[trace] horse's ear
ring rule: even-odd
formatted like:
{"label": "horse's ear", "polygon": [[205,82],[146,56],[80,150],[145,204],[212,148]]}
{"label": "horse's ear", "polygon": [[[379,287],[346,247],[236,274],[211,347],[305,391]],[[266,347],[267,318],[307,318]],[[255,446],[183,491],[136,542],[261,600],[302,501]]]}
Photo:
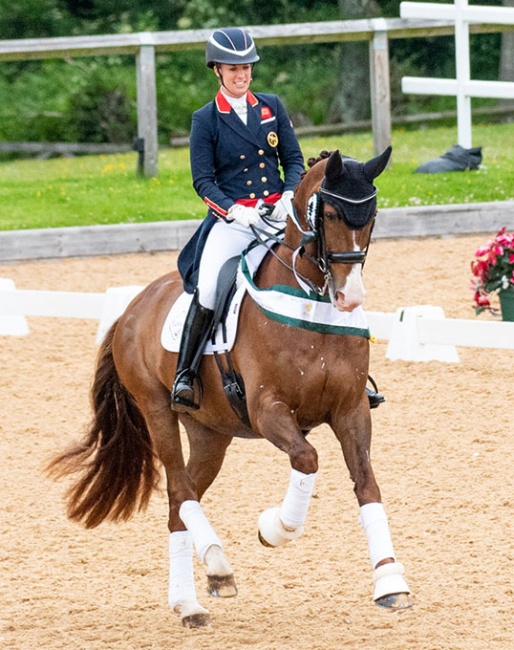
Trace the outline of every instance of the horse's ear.
{"label": "horse's ear", "polygon": [[343,167],[342,160],[338,149],[330,154],[325,170],[325,176],[328,182],[336,182],[341,176],[343,172]]}
{"label": "horse's ear", "polygon": [[382,173],[387,165],[392,151],[392,147],[388,146],[382,154],[370,160],[364,164],[364,170],[367,177],[371,181]]}

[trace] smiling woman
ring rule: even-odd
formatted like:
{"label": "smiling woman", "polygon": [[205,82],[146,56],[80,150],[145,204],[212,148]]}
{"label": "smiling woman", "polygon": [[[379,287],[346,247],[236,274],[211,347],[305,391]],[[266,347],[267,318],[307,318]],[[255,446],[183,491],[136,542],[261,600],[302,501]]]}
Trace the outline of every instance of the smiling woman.
{"label": "smiling woman", "polygon": [[[172,407],[180,411],[196,407],[193,396],[193,361],[211,323],[216,300],[216,288],[219,272],[226,261],[242,252],[257,237],[251,226],[278,231],[288,215],[293,213],[291,200],[304,170],[303,156],[291,122],[277,95],[250,92],[253,65],[260,59],[251,35],[240,28],[217,29],[210,37],[206,47],[206,63],[215,73],[221,87],[214,100],[193,114],[190,141],[190,161],[194,188],[208,208],[207,217],[180,254],[178,265],[187,292],[195,294],[186,322],[172,395]],[[259,210],[264,203],[274,205],[267,221],[263,220]]]}

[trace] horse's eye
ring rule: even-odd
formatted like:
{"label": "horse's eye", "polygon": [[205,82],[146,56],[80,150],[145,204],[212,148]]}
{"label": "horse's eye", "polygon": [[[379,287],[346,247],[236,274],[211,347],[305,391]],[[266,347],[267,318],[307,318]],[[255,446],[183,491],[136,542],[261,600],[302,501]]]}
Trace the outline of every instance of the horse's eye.
{"label": "horse's eye", "polygon": [[338,218],[337,212],[332,208],[326,208],[323,212],[324,219],[331,222],[336,221]]}

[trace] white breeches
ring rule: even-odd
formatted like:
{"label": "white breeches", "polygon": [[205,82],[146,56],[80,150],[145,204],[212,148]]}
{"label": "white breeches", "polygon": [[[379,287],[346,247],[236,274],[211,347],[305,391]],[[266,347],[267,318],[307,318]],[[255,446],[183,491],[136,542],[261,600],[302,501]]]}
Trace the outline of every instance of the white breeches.
{"label": "white breeches", "polygon": [[[204,307],[210,309],[215,309],[217,279],[223,264],[230,258],[240,254],[255,238],[251,229],[232,222],[228,223],[220,219],[212,228],[207,238],[200,262],[198,285],[198,296],[200,304]],[[256,225],[260,228],[265,228],[266,224],[261,220]]]}

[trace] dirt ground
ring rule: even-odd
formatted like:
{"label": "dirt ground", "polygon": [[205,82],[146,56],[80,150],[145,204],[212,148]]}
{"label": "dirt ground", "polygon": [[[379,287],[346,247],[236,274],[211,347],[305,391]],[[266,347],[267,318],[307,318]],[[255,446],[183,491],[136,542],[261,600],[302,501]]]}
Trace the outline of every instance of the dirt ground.
{"label": "dirt ground", "polygon": [[[0,649],[5,650],[168,650],[243,650],[339,650],[343,648],[366,650],[508,650],[512,649],[514,550],[513,352],[459,348],[460,363],[387,361],[385,341],[372,343],[372,373],[388,401],[374,412],[373,463],[389,517],[397,557],[404,563],[415,606],[399,615],[378,609],[372,602],[373,581],[364,533],[358,522],[358,508],[336,440],[326,426],[312,432],[311,440],[319,452],[320,470],[304,536],[286,548],[266,549],[257,540],[257,518],[263,509],[281,503],[289,477],[288,458],[265,441],[236,440],[229,449],[222,473],[204,499],[204,508],[224,544],[240,589],[236,599],[216,600],[206,595],[204,571],[197,565],[197,588],[200,602],[210,610],[214,625],[208,630],[184,630],[167,605],[167,554],[166,501],[164,493],[156,493],[148,510],[125,524],[105,524],[89,532],[66,520],[63,500],[66,483],[49,481],[41,471],[48,457],[82,434],[89,420],[89,392],[97,349],[95,321],[31,317],[27,337],[1,337],[0,434],[1,471],[0,580]],[[365,271],[368,309],[390,312],[401,306],[429,304],[442,306],[447,317],[474,318],[469,287],[469,261],[488,235],[456,238],[373,242]],[[0,276],[14,279],[17,288],[101,292],[112,286],[145,284],[175,265],[175,253],[22,263],[0,266]]]}

